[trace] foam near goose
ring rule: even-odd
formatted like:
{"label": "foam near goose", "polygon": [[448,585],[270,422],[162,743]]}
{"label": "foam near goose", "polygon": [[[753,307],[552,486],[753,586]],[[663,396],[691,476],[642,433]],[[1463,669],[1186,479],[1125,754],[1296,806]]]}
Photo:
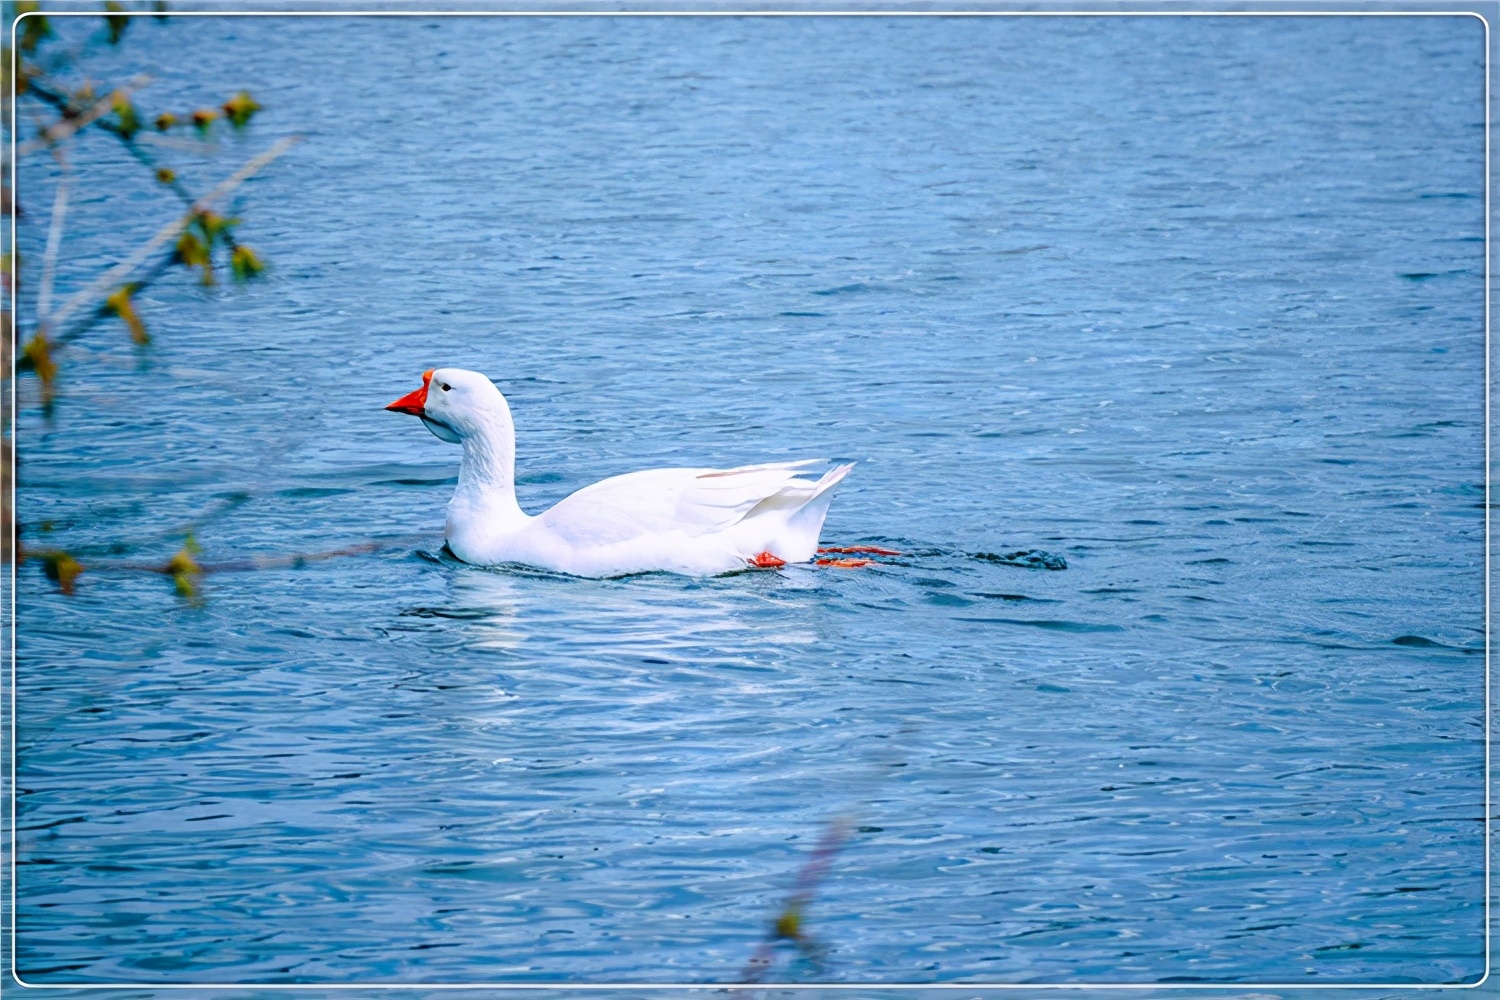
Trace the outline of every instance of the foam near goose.
{"label": "foam near goose", "polygon": [[448,507],[445,531],[448,548],[459,560],[480,565],[518,563],[580,576],[603,577],[657,571],[707,576],[752,567],[769,568],[812,559],[835,485],[853,468],[852,463],[835,467],[815,479],[807,471],[828,464],[822,459],[770,463],[727,469],[695,468],[651,469],[610,478],[577,491],[539,515],[528,515],[519,508],[514,491],[515,431],[508,404],[489,378],[478,372],[446,367],[423,373],[423,385],[385,408],[417,416],[437,438],[463,446],[458,483]]}

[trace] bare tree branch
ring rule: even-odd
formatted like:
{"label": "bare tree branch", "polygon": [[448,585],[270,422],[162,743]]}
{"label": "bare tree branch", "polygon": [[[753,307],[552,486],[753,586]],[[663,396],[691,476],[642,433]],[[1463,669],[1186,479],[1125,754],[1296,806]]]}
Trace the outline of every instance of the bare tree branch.
{"label": "bare tree branch", "polygon": [[[204,574],[248,572],[281,569],[294,569],[322,561],[368,555],[432,542],[431,535],[407,535],[353,544],[336,549],[310,552],[259,556],[215,562],[206,562],[196,566],[195,572]],[[175,572],[172,561],[148,562],[90,559],[81,566],[91,572],[141,572],[169,574]],[[79,555],[89,558],[84,551],[43,548],[34,548],[26,551],[27,558],[43,559],[59,555]]]}
{"label": "bare tree branch", "polygon": [[57,186],[39,283],[37,310],[39,316],[45,316],[50,308],[57,261],[59,253],[72,180],[71,171],[60,150],[53,147],[54,156],[64,172]]}
{"label": "bare tree branch", "polygon": [[230,192],[301,140],[301,136],[291,136],[281,140],[268,150],[253,158],[220,184],[194,202],[187,213],[165,226],[128,258],[107,271],[88,286],[73,295],[46,321],[46,325],[55,328],[63,324],[70,315],[91,302],[101,299],[110,288],[121,285],[153,253],[182,232],[193,220],[196,215]]}
{"label": "bare tree branch", "polygon": [[201,156],[210,156],[218,154],[221,150],[219,146],[213,143],[173,137],[149,131],[143,131],[137,136],[135,141],[142,142],[155,146]]}
{"label": "bare tree branch", "polygon": [[17,156],[22,157],[39,150],[62,143],[89,125],[111,112],[117,99],[127,99],[132,92],[141,88],[150,82],[150,78],[143,75],[134,78],[128,83],[100,99],[81,114],[74,117],[66,117],[42,131],[39,137],[20,144],[17,149]]}

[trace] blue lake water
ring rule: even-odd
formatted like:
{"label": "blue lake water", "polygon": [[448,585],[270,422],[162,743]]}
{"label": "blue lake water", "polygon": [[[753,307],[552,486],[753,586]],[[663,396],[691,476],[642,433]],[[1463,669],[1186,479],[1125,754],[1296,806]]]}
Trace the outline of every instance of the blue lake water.
{"label": "blue lake water", "polygon": [[[266,109],[214,159],[163,152],[200,191],[283,134],[306,140],[239,192],[240,237],[270,262],[258,284],[206,289],[179,273],[141,293],[151,347],[104,323],[66,351],[56,414],[43,418],[24,379],[19,514],[29,544],[74,550],[87,569],[67,599],[29,562],[19,570],[17,969],[31,982],[718,982],[740,979],[830,823],[850,829],[802,914],[808,953],[778,944],[766,980],[898,982],[1459,982],[1483,972],[1484,403],[1483,27],[1473,18],[616,18],[212,18],[136,23],[119,51],[84,50],[96,79],[151,73],[142,110],[191,110],[247,86]],[[458,451],[382,407],[440,364],[482,369],[507,393],[517,421],[521,505],[532,512],[599,478],[640,468],[824,456],[859,462],[832,505],[823,540],[906,552],[875,567],[593,581],[464,567],[439,552]],[[77,288],[181,210],[103,135],[70,151],[84,189],[69,213],[60,291]],[[382,551],[291,568],[209,574],[195,603],[160,576],[109,567],[168,558],[190,527],[207,563],[389,541]],[[56,175],[45,155],[23,160],[21,252],[38,261]],[[1022,550],[1064,557],[1066,570],[1026,569],[993,558]],[[69,22],[54,45],[82,44],[95,23]]]}

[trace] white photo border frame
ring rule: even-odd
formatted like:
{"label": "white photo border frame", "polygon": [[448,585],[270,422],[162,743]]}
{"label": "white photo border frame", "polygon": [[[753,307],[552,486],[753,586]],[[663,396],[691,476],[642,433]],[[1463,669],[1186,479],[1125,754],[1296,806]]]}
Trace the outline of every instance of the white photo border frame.
{"label": "white photo border frame", "polygon": [[[1487,983],[1491,970],[1491,656],[1490,627],[1491,579],[1491,251],[1491,25],[1479,10],[1456,6],[1406,10],[1292,9],[1238,10],[1213,9],[849,10],[820,9],[620,10],[585,9],[469,10],[403,9],[221,10],[115,11],[131,17],[553,17],[557,18],[836,17],[932,18],[937,17],[1473,17],[1484,28],[1484,558],[1484,892],[1484,965],[1482,975],[1473,983],[1157,982],[1097,982],[1019,983],[972,981],[897,983],[867,982],[625,982],[605,983],[562,981],[438,983],[426,982],[294,983],[26,982],[15,967],[18,958],[17,749],[17,565],[12,559],[8,575],[9,685],[1,690],[9,697],[10,821],[7,829],[10,865],[0,867],[0,881],[9,876],[6,970],[16,986],[29,989],[264,990],[556,990],[601,991],[741,989],[746,990],[798,989],[931,991],[978,990],[1433,990],[1476,989]],[[18,14],[11,27],[11,185],[18,192],[16,73],[19,54],[17,31],[25,17],[99,17],[99,10],[45,9]],[[13,365],[19,358],[19,309],[13,307],[10,331]],[[10,418],[13,444],[18,444],[18,393],[12,389]],[[12,213],[8,247],[16,246],[17,222]],[[17,509],[17,478],[11,476],[11,510]],[[1494,0],[1474,6],[1497,8]]]}

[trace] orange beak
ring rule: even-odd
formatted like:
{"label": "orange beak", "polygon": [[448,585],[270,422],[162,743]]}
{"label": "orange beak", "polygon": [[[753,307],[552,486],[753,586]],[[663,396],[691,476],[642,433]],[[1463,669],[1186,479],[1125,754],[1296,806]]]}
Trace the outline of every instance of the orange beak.
{"label": "orange beak", "polygon": [[421,387],[389,404],[384,409],[419,416],[423,414],[429,386],[434,370],[428,370],[423,373]]}

